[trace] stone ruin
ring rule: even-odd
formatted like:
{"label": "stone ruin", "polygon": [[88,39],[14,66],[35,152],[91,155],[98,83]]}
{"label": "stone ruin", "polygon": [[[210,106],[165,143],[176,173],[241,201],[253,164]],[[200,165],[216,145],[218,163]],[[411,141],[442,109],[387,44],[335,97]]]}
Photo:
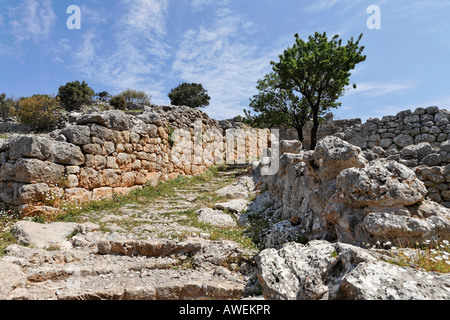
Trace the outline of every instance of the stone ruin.
{"label": "stone ruin", "polygon": [[[0,195],[3,204],[29,214],[52,209],[45,205],[45,196],[57,192],[70,201],[85,201],[121,194],[150,183],[202,172],[212,165],[232,159],[250,162],[259,156],[248,179],[260,192],[245,212],[241,212],[238,222],[245,227],[255,218],[263,220],[261,251],[255,256],[253,268],[265,299],[304,299],[309,300],[342,299],[372,300],[433,299],[449,300],[450,275],[403,267],[386,262],[396,254],[394,245],[449,241],[450,237],[450,214],[448,193],[450,180],[448,140],[450,113],[434,107],[410,111],[337,129],[335,124],[327,123],[329,130],[312,151],[304,150],[301,142],[293,140],[270,141],[268,130],[250,130],[241,124],[219,123],[197,110],[160,106],[137,116],[129,116],[117,111],[70,115],[70,125],[47,136],[17,136],[1,144]],[[56,290],[56,298],[98,297],[82,288],[96,287],[101,296],[128,299],[162,299],[219,297],[233,299],[246,292],[248,284],[224,267],[225,260],[239,251],[236,243],[192,238],[185,242],[112,238],[99,230],[99,225],[61,223],[63,228],[80,229],[80,234],[68,241],[68,251],[47,251],[13,245],[8,248],[8,255],[0,260],[0,268],[9,274],[3,281],[5,298],[55,298],[55,291],[46,288],[45,273],[51,280],[54,275],[67,274],[67,286]],[[189,255],[201,267],[181,272],[171,269],[159,270],[160,266],[150,258],[171,256],[178,252]],[[156,264],[138,278],[130,271],[145,260]],[[18,235],[25,237],[25,226],[43,227],[30,222],[20,221],[14,227]],[[276,175],[266,176],[260,174],[275,161],[280,165]],[[75,244],[90,243],[89,250],[73,250]],[[240,184],[225,187],[228,193],[239,192]],[[223,142],[228,133],[233,135],[238,143]],[[27,278],[35,279],[37,284],[26,285]],[[247,132],[233,131],[235,127],[246,128]],[[120,273],[121,277],[109,278],[112,273]],[[78,266],[79,275],[69,273]],[[45,224],[44,229],[58,226]]]}
{"label": "stone ruin", "polygon": [[[69,114],[69,125],[48,135],[16,135],[0,144],[0,206],[20,212],[24,215],[36,215],[50,213],[57,211],[52,204],[55,197],[66,203],[82,203],[92,200],[98,200],[128,193],[137,188],[175,178],[180,175],[194,175],[205,171],[213,165],[239,160],[237,154],[247,159],[258,157],[269,144],[269,130],[233,128],[223,129],[216,120],[211,119],[200,110],[186,107],[165,106],[161,107],[156,106],[135,117],[119,111],[94,112],[83,114],[75,113]],[[225,143],[226,134],[231,134],[233,141]]]}

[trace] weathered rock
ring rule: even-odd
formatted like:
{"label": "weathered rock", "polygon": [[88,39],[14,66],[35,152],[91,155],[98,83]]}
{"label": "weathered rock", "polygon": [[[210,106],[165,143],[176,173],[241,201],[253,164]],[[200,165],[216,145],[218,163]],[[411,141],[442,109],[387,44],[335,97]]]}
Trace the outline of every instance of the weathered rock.
{"label": "weathered rock", "polygon": [[342,293],[346,299],[353,300],[449,300],[450,276],[447,274],[428,273],[409,268],[401,267],[380,261],[362,262],[352,271],[343,278],[341,287]]}
{"label": "weathered rock", "polygon": [[35,158],[40,160],[44,160],[48,159],[51,154],[51,145],[48,138],[44,137],[30,136],[20,136],[13,139],[8,143],[9,147],[8,155],[10,160],[16,160],[23,157],[28,158]]}
{"label": "weathered rock", "polygon": [[258,267],[258,276],[265,298],[273,300],[331,300],[335,299],[352,300],[406,300],[417,299],[430,300],[434,299],[447,300],[449,296],[450,276],[446,274],[427,273],[410,268],[401,267],[378,260],[378,253],[346,244],[338,243],[333,244],[325,241],[313,241],[305,245],[290,243],[278,250],[268,249],[261,252],[256,259]]}
{"label": "weathered rock", "polygon": [[394,137],[393,141],[398,147],[403,148],[408,146],[414,144],[414,138],[409,135],[405,135],[404,134]]}
{"label": "weathered rock", "polygon": [[336,189],[340,198],[355,207],[376,206],[388,207],[393,206],[409,206],[424,200],[427,190],[421,181],[417,179],[415,173],[410,169],[405,166],[393,161],[388,161],[384,163],[379,162],[366,168],[357,169],[353,168],[345,170],[336,178]]}
{"label": "weathered rock", "polygon": [[52,162],[43,161],[36,159],[29,159],[21,158],[16,162],[15,167],[15,182],[34,184],[40,183],[44,183],[48,184],[55,185],[61,182],[64,176],[65,172],[64,166],[56,164]]}
{"label": "weathered rock", "polygon": [[78,229],[78,224],[74,223],[63,223],[41,224],[28,221],[19,221],[13,226],[12,231],[17,240],[21,243],[26,245],[30,245],[34,247],[44,249],[51,248],[66,249],[72,247],[71,243],[66,238]]}
{"label": "weathered rock", "polygon": [[280,155],[282,155],[286,153],[298,154],[301,150],[303,146],[301,142],[297,140],[284,140],[280,141]]}
{"label": "weathered rock", "polygon": [[243,199],[235,199],[224,203],[218,203],[214,205],[214,209],[229,211],[233,213],[239,214],[248,209],[249,202],[247,200]]}
{"label": "weathered rock", "polygon": [[8,299],[11,292],[16,289],[24,287],[26,283],[26,276],[18,266],[14,264],[8,262],[0,261],[0,274],[2,275],[0,278],[0,300],[4,300]]}
{"label": "weathered rock", "polygon": [[353,167],[358,168],[364,167],[368,162],[361,154],[361,149],[336,137],[327,137],[318,143],[313,155],[317,166],[321,167],[318,174],[322,181],[330,180],[336,177],[342,170]]}
{"label": "weathered rock", "polygon": [[216,226],[229,227],[235,227],[237,224],[236,220],[230,215],[223,212],[224,211],[218,210],[214,210],[209,208],[205,208],[197,211],[197,212],[199,216],[199,221],[208,224]]}
{"label": "weathered rock", "polygon": [[69,126],[59,131],[59,133],[64,135],[67,138],[68,142],[69,142],[75,145],[83,145],[91,143],[90,128],[87,126],[78,125],[76,126]]}

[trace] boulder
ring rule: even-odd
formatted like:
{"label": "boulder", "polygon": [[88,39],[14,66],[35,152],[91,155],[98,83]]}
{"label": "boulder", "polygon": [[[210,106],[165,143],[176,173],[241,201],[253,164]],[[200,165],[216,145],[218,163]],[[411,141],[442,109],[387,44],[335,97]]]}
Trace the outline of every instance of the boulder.
{"label": "boulder", "polygon": [[378,206],[384,207],[399,206],[409,206],[423,200],[427,193],[427,190],[422,182],[418,179],[413,171],[400,163],[393,161],[377,162],[366,168],[353,168],[347,169],[340,173],[336,180],[336,188],[339,198],[355,207]]}
{"label": "boulder", "polygon": [[32,184],[45,183],[51,185],[55,185],[59,184],[62,180],[64,176],[65,172],[65,168],[63,165],[59,165],[52,162],[37,160],[39,159],[27,159],[21,158],[16,162],[14,167],[15,171],[15,181],[21,183],[27,183]]}
{"label": "boulder", "polygon": [[78,125],[74,126],[72,125],[58,131],[59,134],[62,134],[66,137],[67,141],[75,145],[83,145],[91,143],[90,129],[88,126]]}
{"label": "boulder", "polygon": [[9,146],[8,157],[12,160],[16,160],[20,158],[35,158],[41,160],[45,160],[49,158],[51,154],[51,144],[50,139],[45,137],[31,136],[21,136],[11,139],[8,144]]}
{"label": "boulder", "polygon": [[249,201],[248,201],[244,199],[234,199],[224,203],[218,203],[214,205],[214,209],[229,211],[233,213],[239,214],[243,212],[248,209]]}
{"label": "boulder", "polygon": [[19,221],[13,226],[12,231],[15,237],[20,243],[43,249],[55,248],[62,249],[69,249],[73,247],[67,238],[79,228],[77,223],[64,223],[40,224],[28,221]]}
{"label": "boulder", "polygon": [[403,148],[408,146],[414,144],[414,139],[412,136],[403,134],[397,135],[399,136],[394,137],[393,141],[398,147]]}
{"label": "boulder", "polygon": [[282,155],[286,153],[298,154],[301,150],[303,146],[301,142],[298,140],[281,140],[280,143],[279,148],[280,146],[280,155]]}
{"label": "boulder", "polygon": [[234,227],[238,226],[236,221],[231,215],[227,214],[220,210],[215,210],[208,208],[205,208],[198,210],[197,213],[199,216],[199,221],[210,225],[221,227]]}
{"label": "boulder", "polygon": [[49,143],[50,145],[51,155],[48,160],[58,164],[73,166],[79,166],[85,163],[85,158],[79,146],[76,146],[70,143],[55,141],[50,141]]}
{"label": "boulder", "polygon": [[317,166],[320,168],[318,174],[322,181],[333,179],[343,170],[349,168],[362,168],[368,164],[368,161],[362,156],[361,149],[336,137],[330,136],[318,141],[313,157]]}
{"label": "boulder", "polygon": [[450,284],[450,275],[446,274],[429,273],[380,261],[383,256],[372,250],[368,250],[342,243],[330,243],[326,241],[312,241],[306,245],[295,243],[288,243],[280,249],[266,249],[257,256],[258,277],[265,299],[272,300],[435,300],[448,300],[450,296],[448,288]]}

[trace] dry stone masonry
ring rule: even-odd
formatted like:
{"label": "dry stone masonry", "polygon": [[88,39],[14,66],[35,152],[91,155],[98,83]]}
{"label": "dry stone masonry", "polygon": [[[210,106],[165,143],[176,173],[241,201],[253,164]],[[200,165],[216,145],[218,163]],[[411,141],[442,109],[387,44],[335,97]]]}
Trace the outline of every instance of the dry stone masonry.
{"label": "dry stone masonry", "polygon": [[403,111],[394,116],[386,116],[381,119],[369,119],[366,123],[348,128],[335,134],[340,138],[353,144],[370,154],[370,157],[378,157],[396,161],[414,170],[418,177],[425,185],[429,193],[428,198],[450,208],[450,142],[448,138],[450,133],[450,114],[447,110],[436,107],[427,108],[419,108],[414,111],[409,110]]}
{"label": "dry stone masonry", "polygon": [[[69,117],[69,125],[47,136],[27,135],[16,136],[0,144],[0,202],[3,207],[12,208],[26,215],[33,215],[42,212],[51,212],[55,210],[52,206],[56,198],[70,203],[80,203],[124,194],[148,184],[155,184],[159,181],[172,179],[180,175],[193,175],[203,172],[212,165],[241,160],[236,155],[243,155],[242,159],[256,158],[269,144],[269,130],[250,130],[246,131],[241,128],[223,130],[218,123],[199,110],[183,107],[154,107],[137,116],[127,115],[120,111],[95,112],[84,114],[72,113]],[[225,141],[227,135],[233,137],[231,141]]]}

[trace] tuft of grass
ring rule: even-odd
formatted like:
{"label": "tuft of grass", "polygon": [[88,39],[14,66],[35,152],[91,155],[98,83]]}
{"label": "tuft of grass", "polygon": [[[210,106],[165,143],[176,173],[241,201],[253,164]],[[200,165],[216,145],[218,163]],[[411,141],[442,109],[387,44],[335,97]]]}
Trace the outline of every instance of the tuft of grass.
{"label": "tuft of grass", "polygon": [[449,241],[445,240],[438,242],[433,242],[428,240],[421,244],[417,243],[412,246],[399,248],[395,247],[390,249],[395,249],[396,253],[393,254],[392,259],[387,260],[387,262],[404,267],[411,267],[415,269],[429,272],[450,273],[450,245]]}

